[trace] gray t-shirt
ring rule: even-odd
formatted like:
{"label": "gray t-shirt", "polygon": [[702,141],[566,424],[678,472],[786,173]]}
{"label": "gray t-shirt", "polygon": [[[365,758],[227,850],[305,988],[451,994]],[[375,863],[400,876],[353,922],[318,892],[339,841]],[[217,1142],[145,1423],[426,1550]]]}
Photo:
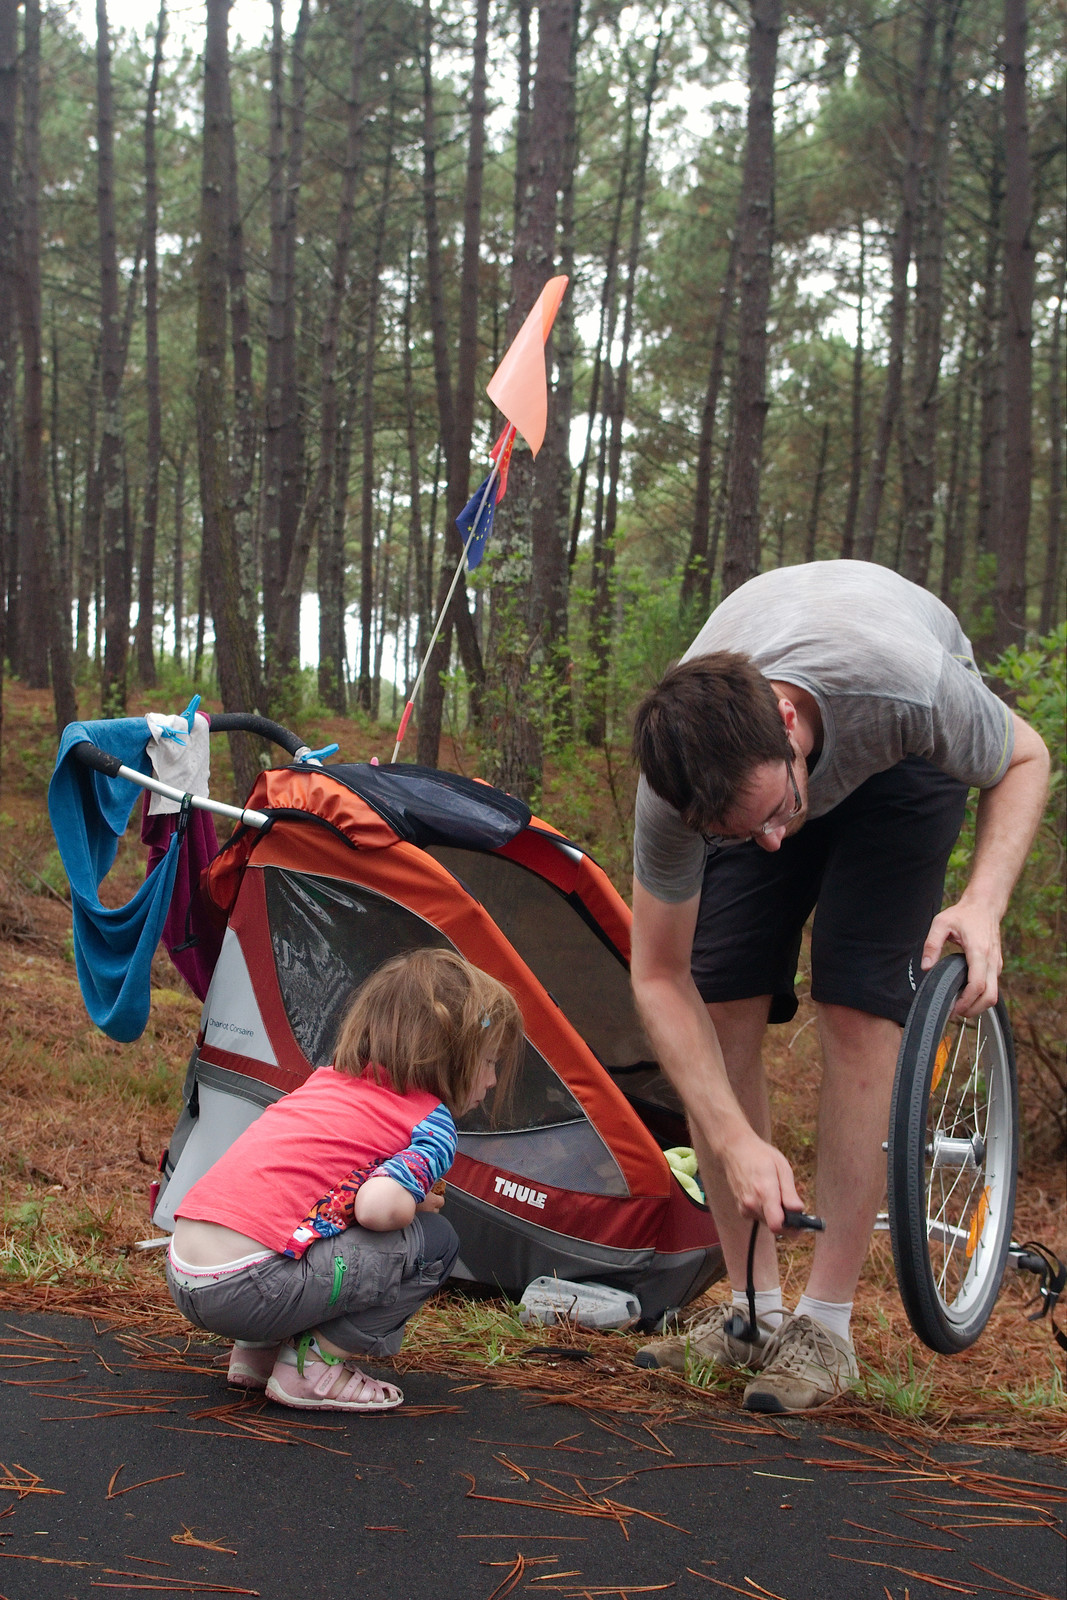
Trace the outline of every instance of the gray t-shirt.
{"label": "gray t-shirt", "polygon": [[[1013,750],[1013,725],[1009,709],[983,683],[957,619],[936,597],[886,568],[860,561],[830,561],[773,570],[754,578],[728,597],[713,613],[683,658],[689,660],[719,649],[748,653],[767,678],[808,689],[821,709],[823,746],[809,778],[809,817],[824,815],[873,775],[914,754],[973,787],[992,787],[1005,773]],[[635,812],[634,871],[643,888],[669,904],[688,900],[700,890],[706,851],[700,836],[684,827],[677,813],[640,778]]]}

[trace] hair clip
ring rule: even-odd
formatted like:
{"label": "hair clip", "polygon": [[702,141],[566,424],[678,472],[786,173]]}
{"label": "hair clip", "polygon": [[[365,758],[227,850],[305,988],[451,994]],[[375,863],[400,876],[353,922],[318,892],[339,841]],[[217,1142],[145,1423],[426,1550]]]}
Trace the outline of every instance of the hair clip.
{"label": "hair clip", "polygon": [[490,1028],[492,1019],[488,1013],[483,1015],[481,1022],[482,1029]]}

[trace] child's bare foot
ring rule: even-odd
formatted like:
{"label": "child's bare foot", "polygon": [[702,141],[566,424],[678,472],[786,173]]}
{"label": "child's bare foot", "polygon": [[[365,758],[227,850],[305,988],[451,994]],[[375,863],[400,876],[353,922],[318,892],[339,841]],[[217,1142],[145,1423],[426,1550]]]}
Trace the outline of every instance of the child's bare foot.
{"label": "child's bare foot", "polygon": [[327,1355],[306,1335],[295,1345],[288,1342],[282,1345],[266,1388],[267,1397],[286,1406],[310,1409],[331,1409],[361,1412],[374,1412],[392,1409],[403,1402],[403,1393],[398,1387],[365,1374],[353,1361]]}

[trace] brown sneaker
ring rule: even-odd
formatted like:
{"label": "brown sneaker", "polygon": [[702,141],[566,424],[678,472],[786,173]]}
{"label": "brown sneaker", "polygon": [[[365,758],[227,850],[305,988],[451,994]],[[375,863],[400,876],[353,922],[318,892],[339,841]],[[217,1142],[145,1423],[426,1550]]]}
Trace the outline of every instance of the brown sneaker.
{"label": "brown sneaker", "polygon": [[743,1400],[744,1409],[767,1413],[794,1413],[807,1411],[827,1403],[848,1392],[858,1381],[858,1368],[854,1349],[850,1343],[824,1328],[808,1316],[787,1315],[765,1351],[760,1375],[747,1386]]}
{"label": "brown sneaker", "polygon": [[645,1368],[665,1368],[684,1374],[688,1360],[736,1368],[761,1369],[772,1337],[772,1329],[764,1322],[757,1319],[757,1325],[762,1337],[762,1343],[737,1338],[725,1331],[725,1323],[739,1309],[728,1302],[719,1304],[696,1316],[680,1334],[660,1338],[638,1349],[635,1356],[636,1365]]}

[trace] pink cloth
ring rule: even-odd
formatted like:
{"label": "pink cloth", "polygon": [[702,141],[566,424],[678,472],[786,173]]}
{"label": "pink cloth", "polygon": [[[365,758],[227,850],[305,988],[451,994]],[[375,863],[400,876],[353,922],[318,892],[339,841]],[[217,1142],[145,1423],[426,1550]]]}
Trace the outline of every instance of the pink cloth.
{"label": "pink cloth", "polygon": [[[224,929],[204,905],[199,893],[200,874],[218,852],[218,841],[213,817],[209,812],[194,809],[190,812],[188,826],[179,856],[172,898],[161,936],[173,963],[199,999],[204,999],[221,947]],[[146,871],[150,872],[166,851],[179,819],[179,813],[149,815],[147,791],[143,799],[141,841],[150,847]],[[195,940],[188,949],[177,949],[190,939]]]}

